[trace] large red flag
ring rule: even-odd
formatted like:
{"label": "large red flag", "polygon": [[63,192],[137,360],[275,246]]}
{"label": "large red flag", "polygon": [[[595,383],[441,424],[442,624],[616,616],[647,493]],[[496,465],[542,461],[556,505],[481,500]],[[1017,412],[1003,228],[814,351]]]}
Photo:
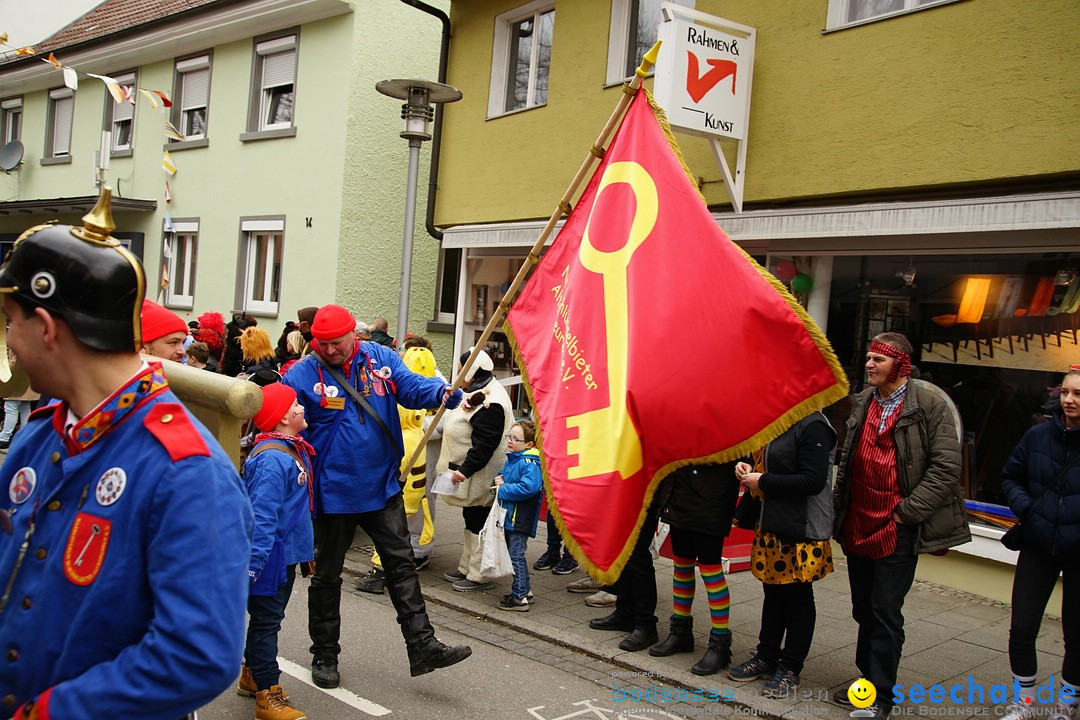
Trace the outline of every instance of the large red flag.
{"label": "large red flag", "polygon": [[728,238],[715,222],[683,162],[661,112],[643,88],[633,100],[607,152],[560,233],[511,308],[505,327],[514,345],[537,416],[549,502],[575,556],[603,581],[614,581],[628,557],[657,483],[681,464],[734,460],[776,437],[802,417],[847,395],[847,381],[823,333],[783,286]]}

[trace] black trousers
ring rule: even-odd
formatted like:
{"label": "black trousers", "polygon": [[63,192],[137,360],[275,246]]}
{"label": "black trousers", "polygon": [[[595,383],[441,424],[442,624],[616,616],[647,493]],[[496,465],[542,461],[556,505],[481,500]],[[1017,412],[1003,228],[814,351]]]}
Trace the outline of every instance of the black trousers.
{"label": "black trousers", "polygon": [[873,560],[851,556],[847,557],[853,617],[859,626],[855,662],[863,677],[873,683],[878,690],[878,704],[891,707],[891,689],[895,684],[905,636],[902,609],[905,598],[912,584],[918,559],[914,551],[915,527],[898,525],[897,544],[893,553],[885,558]]}
{"label": "black trousers", "polygon": [[621,574],[612,587],[612,591],[617,595],[615,612],[622,616],[633,619],[635,627],[643,629],[655,629],[658,619],[656,615],[657,592],[655,573],[650,545],[655,533],[658,521],[658,511],[654,508],[650,508],[647,513],[636,543]]}
{"label": "black trousers", "polygon": [[816,611],[812,582],[799,582],[783,584],[763,584],[764,594],[759,641],[756,654],[760,659],[783,666],[796,674],[800,674],[812,643],[816,619]]}
{"label": "black trousers", "polygon": [[1016,567],[1012,592],[1012,611],[1009,644],[1009,658],[1012,672],[1019,677],[1035,676],[1037,672],[1036,639],[1047,604],[1060,572],[1063,580],[1062,606],[1061,611],[1065,650],[1061,674],[1062,680],[1074,685],[1080,684],[1080,557],[1076,556],[1066,558],[1056,557],[1036,547],[1024,545],[1020,551]]}
{"label": "black trousers", "polygon": [[410,649],[427,645],[434,640],[434,631],[429,621],[416,570],[406,521],[402,496],[398,494],[389,500],[383,509],[359,514],[320,514],[315,517],[314,526],[317,549],[315,560],[316,570],[308,590],[309,632],[312,642],[310,650],[315,658],[336,658],[340,652],[340,603],[342,579],[341,575],[346,553],[352,544],[357,526],[361,527],[371,538],[381,558],[386,575],[386,586],[407,645]]}

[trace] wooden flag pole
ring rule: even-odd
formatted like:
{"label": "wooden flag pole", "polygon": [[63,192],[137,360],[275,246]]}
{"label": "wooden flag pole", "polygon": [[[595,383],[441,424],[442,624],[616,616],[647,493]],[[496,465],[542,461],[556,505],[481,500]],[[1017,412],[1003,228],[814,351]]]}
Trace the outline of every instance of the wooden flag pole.
{"label": "wooden flag pole", "polygon": [[[495,310],[451,386],[454,391],[461,387],[464,378],[474,363],[476,358],[522,286],[530,268],[539,263],[539,255],[561,216],[570,214],[571,208],[570,202],[589,173],[593,164],[604,156],[606,144],[648,73],[655,64],[661,43],[657,41],[653,47],[645,54],[631,81],[623,86],[623,94],[604,127],[539,236],[523,264]],[[408,478],[422,450],[426,445],[445,410],[445,404],[439,408],[414,451],[402,469],[401,478]]]}

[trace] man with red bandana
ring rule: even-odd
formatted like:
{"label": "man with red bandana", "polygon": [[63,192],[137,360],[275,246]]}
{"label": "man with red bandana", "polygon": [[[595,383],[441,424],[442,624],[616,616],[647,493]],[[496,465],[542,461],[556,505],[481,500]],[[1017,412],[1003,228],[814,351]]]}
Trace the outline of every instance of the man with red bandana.
{"label": "man with red bandana", "polygon": [[[875,336],[866,355],[867,388],[854,397],[834,492],[836,516],[834,533],[847,556],[853,617],[859,625],[855,661],[862,677],[874,684],[878,697],[871,709],[880,720],[892,712],[891,689],[895,683],[905,635],[902,606],[913,581],[919,553],[940,551],[970,541],[960,481],[960,449],[950,409],[940,397],[909,379],[912,347],[904,335],[890,332]],[[833,698],[848,705],[846,687]]]}
{"label": "man with red bandana", "polygon": [[333,688],[339,685],[341,575],[344,559],[358,525],[370,536],[386,570],[386,585],[406,643],[412,677],[465,660],[472,652],[468,646],[448,647],[436,639],[427,614],[415,567],[398,473],[403,454],[398,405],[413,409],[435,409],[443,402],[450,410],[461,402],[461,390],[452,391],[445,381],[410,372],[393,349],[357,339],[355,318],[342,306],[328,305],[319,309],[312,323],[312,353],[293,366],[282,382],[295,390],[309,422],[304,438],[315,448],[314,481],[316,568],[308,593],[309,631],[312,641],[312,681],[320,687]]}

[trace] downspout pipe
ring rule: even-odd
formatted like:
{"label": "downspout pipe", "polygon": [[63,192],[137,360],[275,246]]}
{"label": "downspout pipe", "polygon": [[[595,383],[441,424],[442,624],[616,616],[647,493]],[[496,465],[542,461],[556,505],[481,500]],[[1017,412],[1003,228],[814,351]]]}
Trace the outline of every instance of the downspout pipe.
{"label": "downspout pipe", "polygon": [[[427,232],[436,240],[441,241],[443,235],[442,231],[435,227],[434,220],[441,146],[442,124],[444,108],[442,102],[436,105],[432,133],[431,156],[429,174],[429,182],[425,223]],[[405,4],[438,18],[442,24],[442,32],[437,82],[446,83],[449,47],[451,35],[451,25],[449,16],[439,9],[418,0],[400,0]]]}

